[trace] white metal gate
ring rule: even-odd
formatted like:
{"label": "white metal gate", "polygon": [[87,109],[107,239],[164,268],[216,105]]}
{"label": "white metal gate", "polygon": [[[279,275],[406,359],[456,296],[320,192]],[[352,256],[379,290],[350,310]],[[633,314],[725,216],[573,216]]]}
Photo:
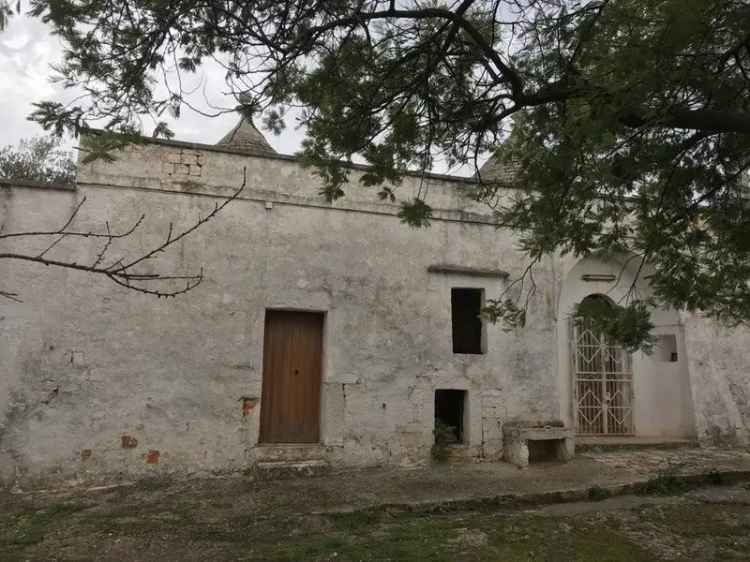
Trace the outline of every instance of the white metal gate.
{"label": "white metal gate", "polygon": [[604,334],[592,331],[590,322],[581,317],[571,322],[571,363],[574,386],[574,401],[577,433],[589,435],[632,435],[634,431],[633,424],[633,378],[631,357],[622,347],[611,342]]}

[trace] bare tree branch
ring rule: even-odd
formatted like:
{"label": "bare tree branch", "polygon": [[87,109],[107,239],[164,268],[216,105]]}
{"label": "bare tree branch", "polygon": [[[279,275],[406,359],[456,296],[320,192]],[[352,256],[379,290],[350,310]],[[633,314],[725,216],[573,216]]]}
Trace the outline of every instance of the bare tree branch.
{"label": "bare tree branch", "polygon": [[[179,233],[175,235],[173,222],[169,224],[166,236],[163,241],[139,256],[128,261],[119,258],[109,265],[102,265],[106,260],[107,253],[111,248],[113,241],[130,237],[144,220],[146,215],[141,215],[131,227],[120,233],[111,233],[109,222],[105,222],[105,232],[88,232],[69,229],[86,201],[85,197],[79,202],[62,227],[56,230],[19,232],[0,235],[0,240],[48,237],[55,238],[44,250],[38,253],[16,252],[0,252],[0,260],[17,260],[84,272],[95,275],[101,275],[118,285],[137,292],[160,297],[173,297],[187,292],[198,286],[204,279],[203,267],[197,272],[184,274],[174,273],[147,273],[138,270],[137,266],[165,251],[194,232],[203,225],[218,215],[222,210],[239,196],[246,186],[246,168],[243,168],[243,180],[241,185],[233,194],[214,206],[210,212]],[[65,238],[91,238],[105,241],[91,264],[84,264],[60,258],[46,257]],[[0,297],[17,302],[21,302],[17,293],[0,290]]]}

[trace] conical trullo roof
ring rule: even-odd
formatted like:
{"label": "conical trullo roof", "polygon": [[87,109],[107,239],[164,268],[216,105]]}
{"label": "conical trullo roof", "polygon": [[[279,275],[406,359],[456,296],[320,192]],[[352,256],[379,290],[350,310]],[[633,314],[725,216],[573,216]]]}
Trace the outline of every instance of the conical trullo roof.
{"label": "conical trullo roof", "polygon": [[261,155],[275,155],[277,153],[267,141],[263,135],[254,125],[251,120],[243,116],[235,127],[226,134],[217,144],[217,146],[223,146],[234,150]]}
{"label": "conical trullo roof", "polygon": [[508,163],[503,163],[497,156],[493,155],[479,168],[479,175],[483,182],[497,182],[503,184],[511,184],[515,178],[520,164],[516,161],[512,161]]}

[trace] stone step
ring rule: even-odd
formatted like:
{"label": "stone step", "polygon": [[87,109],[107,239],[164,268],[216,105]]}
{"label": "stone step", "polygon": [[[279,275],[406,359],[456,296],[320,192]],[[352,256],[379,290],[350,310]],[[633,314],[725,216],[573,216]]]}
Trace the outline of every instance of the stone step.
{"label": "stone step", "polygon": [[254,450],[256,462],[273,462],[280,461],[285,462],[318,460],[322,461],[326,459],[326,447],[319,444],[275,444],[271,445],[258,445]]}
{"label": "stone step", "polygon": [[257,480],[275,480],[289,478],[308,477],[319,476],[330,472],[330,466],[327,462],[319,460],[290,462],[286,461],[276,461],[260,462],[256,463],[254,470]]}
{"label": "stone step", "polygon": [[596,452],[645,449],[658,449],[665,450],[685,448],[699,448],[699,441],[692,439],[664,438],[632,437],[587,437],[577,436],[575,440],[575,445],[576,453],[581,453],[589,451]]}

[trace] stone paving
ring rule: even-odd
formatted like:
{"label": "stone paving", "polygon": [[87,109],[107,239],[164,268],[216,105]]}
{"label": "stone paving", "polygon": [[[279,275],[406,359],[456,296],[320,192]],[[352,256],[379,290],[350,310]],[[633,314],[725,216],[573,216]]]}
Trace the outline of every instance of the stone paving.
{"label": "stone paving", "polygon": [[713,471],[745,471],[750,469],[750,449],[731,449],[707,447],[705,448],[686,448],[663,450],[657,448],[637,450],[597,452],[593,451],[581,454],[580,457],[588,458],[615,470],[624,470],[635,475],[642,474],[648,474],[652,475],[666,472],[681,475],[703,473]]}
{"label": "stone paving", "polygon": [[[290,513],[318,513],[396,507],[427,510],[469,506],[473,503],[489,503],[506,504],[518,501],[545,503],[579,500],[586,497],[592,488],[614,494],[632,491],[632,487],[666,475],[687,477],[716,474],[728,475],[731,480],[750,480],[750,449],[685,448],[668,450],[652,449],[598,452],[590,451],[579,455],[570,462],[549,462],[532,464],[524,470],[503,462],[440,464],[414,469],[381,468],[343,471],[317,477],[264,481],[254,481],[242,476],[225,478],[154,481],[160,485],[168,485],[171,491],[205,489],[220,494],[232,495],[237,508],[275,510]],[[87,489],[81,486],[49,492],[56,495],[79,495]],[[27,495],[34,491],[17,489],[13,495]],[[122,487],[138,487],[138,483],[126,483]]]}
{"label": "stone paving", "polygon": [[[359,509],[381,505],[402,506],[414,509],[434,507],[440,509],[452,503],[458,508],[476,502],[511,503],[515,500],[541,503],[576,500],[586,496],[592,488],[607,490],[614,494],[631,491],[635,486],[666,476],[695,477],[717,475],[725,480],[750,480],[750,449],[684,448],[667,450],[651,449],[598,452],[590,451],[579,455],[569,463],[553,462],[533,464],[523,470],[507,463],[482,463],[435,466],[409,470],[369,470],[331,475],[316,479],[269,483],[273,490],[280,488],[315,491],[313,496],[322,500],[319,506],[321,511]],[[337,491],[333,497],[326,492],[333,489]]]}

